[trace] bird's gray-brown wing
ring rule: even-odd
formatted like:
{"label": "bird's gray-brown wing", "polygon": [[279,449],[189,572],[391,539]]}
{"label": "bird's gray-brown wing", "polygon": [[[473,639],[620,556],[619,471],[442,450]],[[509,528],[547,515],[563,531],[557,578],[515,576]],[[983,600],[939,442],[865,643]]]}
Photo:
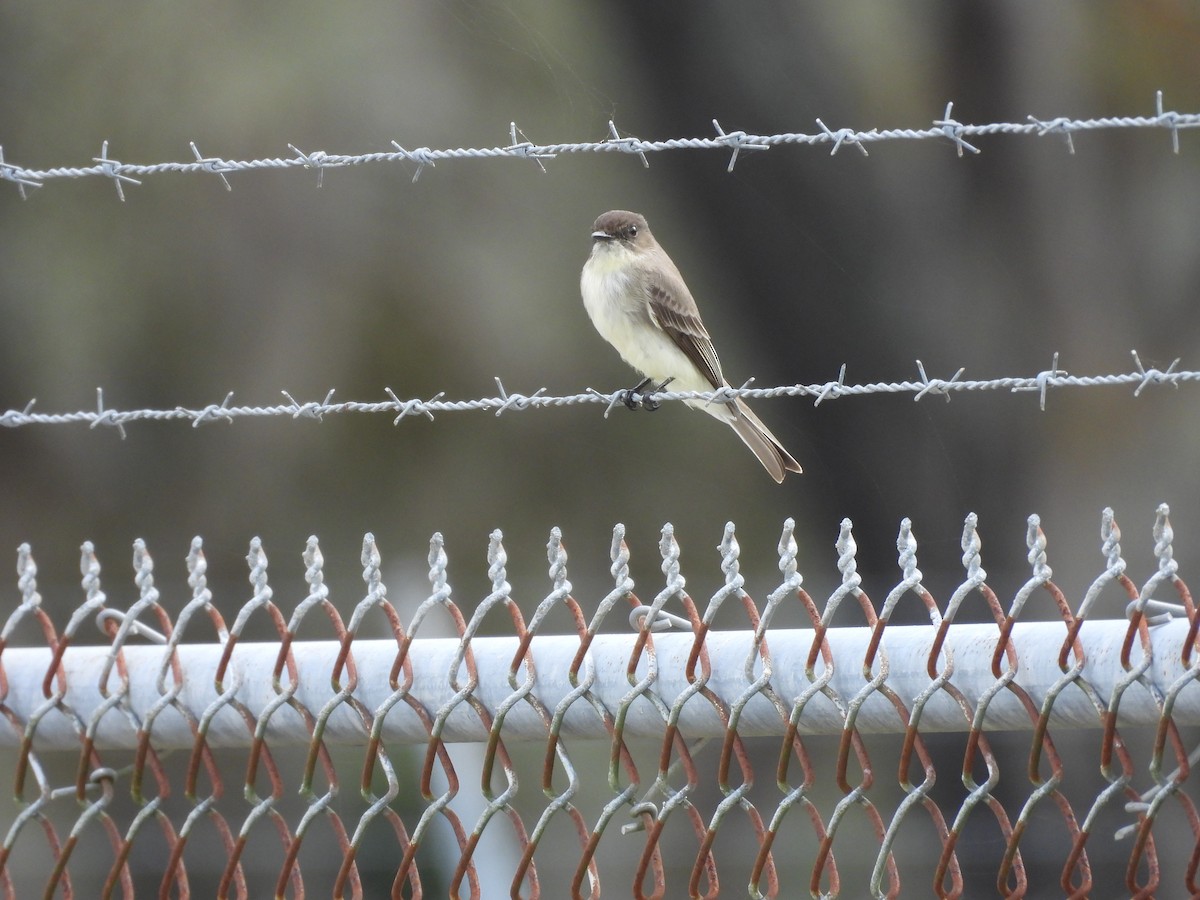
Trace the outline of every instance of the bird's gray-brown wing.
{"label": "bird's gray-brown wing", "polygon": [[709,334],[699,317],[695,302],[681,278],[674,277],[672,272],[672,277],[653,277],[648,287],[650,315],[656,324],[665,332],[710,382],[714,388],[720,388],[725,384],[719,360]]}

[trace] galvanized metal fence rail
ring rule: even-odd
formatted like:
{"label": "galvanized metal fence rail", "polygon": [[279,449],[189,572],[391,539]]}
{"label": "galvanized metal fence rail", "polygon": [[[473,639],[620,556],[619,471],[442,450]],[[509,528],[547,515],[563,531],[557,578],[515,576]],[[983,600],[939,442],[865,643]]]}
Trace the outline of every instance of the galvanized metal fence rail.
{"label": "galvanized metal fence rail", "polygon": [[[547,544],[550,588],[531,613],[516,604],[499,531],[487,546],[491,591],[474,605],[453,600],[442,536],[430,540],[428,594],[406,619],[389,599],[374,538],[362,541],[364,592],[352,607],[334,604],[316,538],[304,550],[308,594],[288,613],[274,598],[261,541],[249,545],[251,596],[228,623],[212,594],[200,538],[187,554],[189,600],[162,597],[145,544],[133,547],[137,600],[125,610],[109,604],[93,544],[82,545],[83,598],[64,625],[46,611],[30,547],[18,549],[18,602],[0,632],[0,753],[12,768],[13,802],[1,811],[0,882],[6,896],[263,895],[536,896],[679,896],[918,895],[1041,894],[1172,896],[1199,892],[1200,841],[1190,728],[1200,723],[1200,619],[1174,559],[1169,510],[1162,505],[1152,529],[1157,566],[1140,588],[1127,574],[1112,510],[1102,516],[1103,568],[1073,606],[1053,580],[1039,519],[1030,516],[1025,544],[1031,575],[1005,604],[988,585],[974,514],[962,530],[963,581],[941,603],[925,588],[911,522],[902,522],[897,542],[899,579],[879,603],[863,591],[851,523],[843,520],[836,543],[839,586],[820,604],[806,590],[790,519],[778,544],[780,581],[760,602],[745,592],[734,525],[720,539],[718,585],[705,605],[689,595],[671,525],[660,536],[662,584],[638,597],[622,526],[615,528],[609,555],[612,589],[584,603],[574,598],[562,536],[554,529]],[[744,628],[718,631],[712,625],[726,604],[742,610]],[[915,604],[929,624],[895,624],[897,607]],[[567,634],[547,632],[550,614],[575,623]],[[784,627],[778,620],[798,611],[808,627]],[[851,614],[861,625],[831,627]],[[264,624],[270,640],[250,638]]]}

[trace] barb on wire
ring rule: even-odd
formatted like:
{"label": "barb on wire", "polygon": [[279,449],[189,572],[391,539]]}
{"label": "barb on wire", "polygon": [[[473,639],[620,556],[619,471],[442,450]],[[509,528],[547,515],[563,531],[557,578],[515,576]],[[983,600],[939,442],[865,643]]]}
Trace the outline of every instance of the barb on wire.
{"label": "barb on wire", "polygon": [[93,429],[101,425],[114,426],[117,430],[122,440],[126,439],[126,433],[122,423],[122,417],[117,411],[104,409],[103,388],[97,387],[96,391],[97,397],[97,406],[95,416],[90,422],[89,427]]}
{"label": "barb on wire", "polygon": [[1173,152],[1178,155],[1180,150],[1178,130],[1180,116],[1177,112],[1164,110],[1163,90],[1157,90],[1156,95],[1156,110],[1157,124],[1170,130],[1172,141]]}
{"label": "barb on wire", "polygon": [[952,117],[953,102],[948,102],[942,118],[934,121],[934,126],[941,130],[943,135],[955,143],[957,154],[961,159],[964,149],[976,155],[981,152],[979,148],[967,142],[963,136],[965,132],[966,126]]}
{"label": "barb on wire", "polygon": [[531,159],[537,164],[542,173],[546,175],[547,171],[542,159],[554,159],[557,154],[539,151],[536,146],[528,140],[524,132],[514,122],[510,122],[510,144],[504,149],[520,156]]}
{"label": "barb on wire", "polygon": [[[1174,372],[1180,361],[1178,357],[1173,360],[1165,371],[1161,372],[1153,368],[1148,370],[1144,367],[1135,349],[1131,351],[1135,366],[1142,379],[1134,392],[1134,397],[1139,396],[1148,385],[1155,383],[1163,383]],[[1178,382],[1170,382],[1177,388]]]}
{"label": "barb on wire", "polygon": [[1041,137],[1047,134],[1058,133],[1064,136],[1069,155],[1075,155],[1075,149],[1072,136],[1069,128],[1070,120],[1065,117],[1058,117],[1049,121],[1043,121],[1030,114],[1027,119],[1038,126],[1037,136]]}
{"label": "barb on wire", "polygon": [[[312,418],[318,421],[322,421],[321,409],[330,405],[336,389],[329,389],[323,402],[308,402],[300,405],[287,390],[281,390],[281,394],[292,404],[293,411],[292,418]],[[232,397],[232,392],[227,398]]]}
{"label": "barb on wire", "polygon": [[1059,370],[1059,352],[1055,351],[1052,358],[1052,364],[1050,369],[1038,373],[1036,377],[1036,388],[1016,388],[1012,390],[1037,390],[1039,394],[1039,407],[1043,412],[1046,407],[1046,396],[1051,380],[1069,374],[1064,370]]}
{"label": "barb on wire", "polygon": [[545,171],[542,161],[567,153],[577,154],[621,152],[637,156],[648,168],[648,154],[681,150],[718,150],[730,153],[726,170],[733,171],[742,150],[765,150],[778,145],[830,146],[831,156],[845,145],[853,145],[866,157],[868,143],[921,140],[951,141],[959,157],[981,152],[974,138],[997,135],[1038,137],[1053,133],[1064,136],[1069,154],[1075,152],[1073,135],[1085,132],[1121,129],[1164,129],[1170,132],[1173,152],[1180,153],[1179,130],[1200,126],[1200,112],[1183,113],[1165,108],[1162,91],[1156,93],[1154,115],[1089,118],[1027,115],[1026,121],[973,124],[954,119],[952,101],[928,127],[858,130],[848,127],[832,130],[817,118],[817,132],[788,132],[760,135],[738,130],[726,133],[714,118],[715,136],[648,140],[620,136],[613,121],[608,123],[608,137],[602,140],[535,145],[510,121],[508,144],[490,147],[433,149],[424,146],[411,150],[392,140],[393,150],[346,154],[318,150],[302,151],[290,143],[291,156],[242,160],[202,157],[194,143],[189,144],[194,159],[144,164],[127,163],[109,158],[107,141],[90,166],[45,168],[27,167],[0,160],[0,179],[14,182],[24,200],[27,190],[52,180],[100,177],[112,179],[120,199],[125,199],[122,183],[140,184],[143,177],[172,172],[217,174],[229,190],[228,172],[264,169],[316,168],[318,188],[323,182],[324,170],[373,163],[411,162],[418,166],[411,180],[416,183],[425,168],[444,160],[513,158],[532,159]]}
{"label": "barb on wire", "polygon": [[119,161],[109,159],[108,155],[109,141],[103,140],[100,156],[91,160],[98,165],[98,174],[112,179],[119,199],[124,203],[125,197],[122,182],[126,182],[135,185],[141,185],[141,181],[124,173],[126,166]]}
{"label": "barb on wire", "polygon": [[958,381],[965,372],[965,367],[960,367],[948,381],[940,379],[928,379],[922,361],[918,359],[916,363],[924,387],[914,395],[914,401],[918,401],[928,394],[941,394],[948,403],[951,399],[948,387]]}
{"label": "barb on wire", "polygon": [[[402,399],[392,388],[385,388],[386,400],[333,402],[334,390],[329,390],[322,401],[299,402],[286,390],[280,392],[287,402],[269,406],[232,406],[233,391],[228,393],[221,403],[198,408],[140,409],[122,410],[106,407],[102,388],[98,388],[96,409],[61,413],[35,411],[33,399],[20,409],[11,408],[0,413],[0,426],[56,425],[72,423],[115,427],[124,439],[126,423],[147,420],[183,420],[195,426],[214,421],[232,422],[238,418],[283,416],[321,422],[326,415],[387,413],[394,416],[393,425],[412,415],[422,415],[433,421],[437,412],[491,411],[498,416],[510,411],[589,404],[603,405],[605,418],[624,401],[625,390],[606,393],[592,388],[571,395],[550,395],[544,386],[528,394],[509,391],[499,377],[495,378],[498,396],[459,400],[447,399],[442,391],[427,399]],[[1059,355],[1055,352],[1051,368],[1034,375],[975,380],[962,378],[966,370],[962,366],[948,379],[930,378],[920,360],[916,361],[919,380],[846,384],[846,364],[841,365],[837,379],[830,382],[754,388],[752,377],[740,386],[705,392],[660,390],[654,393],[655,401],[695,401],[725,403],[735,398],[813,397],[815,406],[828,400],[884,393],[909,394],[916,400],[935,393],[950,399],[952,393],[998,391],[1037,393],[1043,411],[1049,389],[1132,386],[1135,398],[1150,386],[1169,385],[1177,389],[1181,384],[1200,381],[1200,371],[1179,369],[1180,359],[1176,358],[1164,369],[1145,365],[1133,350],[1134,370],[1123,373],[1074,377],[1058,366]]]}
{"label": "barb on wire", "polygon": [[833,146],[830,152],[830,156],[836,155],[844,144],[848,144],[857,148],[863,156],[869,156],[867,149],[853,129],[847,128],[839,129],[835,132],[828,128],[819,117],[814,120],[827,137],[833,141]]}
{"label": "barb on wire", "polygon": [[391,141],[392,145],[400,158],[415,162],[417,166],[411,180],[413,184],[417,182],[426,166],[436,167],[436,162],[431,156],[431,151],[424,147],[408,151],[396,141]]}
{"label": "barb on wire", "polygon": [[733,148],[727,168],[727,172],[733,173],[741,150],[766,150],[770,148],[769,144],[755,139],[743,131],[725,132],[717,120],[713,118],[712,123],[717,133],[717,139],[720,143]]}
{"label": "barb on wire", "polygon": [[20,167],[14,166],[5,162],[3,154],[3,147],[0,145],[0,178],[14,182],[17,186],[19,194],[22,200],[27,199],[26,188],[38,188],[43,186],[41,182],[22,177],[18,174]]}
{"label": "barb on wire", "polygon": [[194,141],[188,144],[197,162],[203,166],[206,170],[218,175],[227,191],[232,192],[232,187],[224,173],[224,169],[229,165],[218,159],[203,157]]}
{"label": "barb on wire", "polygon": [[288,147],[296,156],[305,168],[312,168],[317,170],[317,187],[322,188],[324,172],[329,155],[323,149],[307,153],[289,142]]}
{"label": "barb on wire", "polygon": [[232,419],[228,411],[228,406],[234,394],[231,390],[220,404],[210,404],[203,409],[193,418],[192,423],[193,428],[210,421],[223,420],[232,423]]}
{"label": "barb on wire", "polygon": [[649,168],[649,163],[645,151],[633,146],[641,143],[635,136],[622,137],[619,132],[613,120],[609,120],[608,125],[608,129],[611,136],[607,143],[615,145],[619,145],[617,149],[623,149],[623,152],[631,152],[638,155],[642,163],[644,168]]}

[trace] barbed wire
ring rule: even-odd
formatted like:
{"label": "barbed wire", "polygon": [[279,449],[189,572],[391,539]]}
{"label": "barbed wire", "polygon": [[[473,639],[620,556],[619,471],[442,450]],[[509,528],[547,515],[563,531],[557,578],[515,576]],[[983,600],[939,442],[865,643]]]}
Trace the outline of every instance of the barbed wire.
{"label": "barbed wire", "polygon": [[1179,153],[1179,129],[1200,127],[1200,113],[1182,113],[1164,108],[1162,90],[1157,92],[1154,115],[1109,117],[1083,119],[1065,116],[1047,118],[1028,115],[1025,122],[965,123],[953,118],[953,102],[948,102],[942,115],[926,127],[858,130],[847,127],[833,129],[817,118],[818,131],[754,134],[742,130],[726,131],[716,119],[712,120],[716,136],[645,140],[620,133],[612,119],[608,123],[608,137],[603,140],[538,144],[530,141],[514,121],[509,126],[509,144],[490,147],[435,149],[423,146],[410,150],[393,140],[392,150],[351,154],[333,153],[322,150],[305,151],[289,143],[290,156],[244,160],[204,156],[193,141],[189,145],[194,159],[144,164],[127,163],[109,156],[109,141],[102,142],[100,155],[84,166],[42,168],[28,167],[5,161],[0,145],[0,178],[14,183],[24,200],[28,190],[54,180],[99,177],[111,179],[120,200],[125,201],[124,185],[140,185],[142,178],[167,173],[204,173],[217,175],[227,190],[233,190],[227,174],[260,169],[316,169],[318,187],[322,185],[325,170],[377,163],[413,163],[417,168],[411,180],[417,181],[425,168],[447,160],[502,158],[532,160],[545,172],[545,162],[563,154],[622,153],[638,156],[645,167],[649,166],[648,154],[679,150],[720,150],[730,153],[727,170],[732,172],[742,152],[764,151],[778,145],[829,146],[831,155],[850,145],[866,156],[868,143],[923,140],[950,141],[960,157],[981,152],[969,139],[997,135],[1035,136],[1062,135],[1069,153],[1075,154],[1073,135],[1084,132],[1117,129],[1164,129],[1170,131],[1173,152]]}
{"label": "barbed wire", "polygon": [[12,428],[36,425],[86,424],[90,427],[113,426],[125,438],[125,424],[138,421],[190,421],[194,428],[206,423],[249,417],[287,417],[320,421],[327,415],[350,414],[395,414],[393,425],[411,415],[422,415],[431,420],[443,412],[493,411],[498,417],[508,411],[587,404],[605,405],[604,418],[617,406],[692,400],[721,403],[737,398],[812,397],[815,406],[832,399],[884,393],[909,393],[916,402],[929,395],[941,395],[949,402],[953,393],[995,391],[1038,393],[1040,408],[1044,411],[1049,390],[1057,388],[1085,388],[1105,386],[1133,386],[1135,398],[1151,385],[1172,385],[1200,381],[1200,371],[1176,369],[1181,359],[1174,359],[1165,369],[1146,368],[1133,349],[1134,369],[1130,372],[1076,377],[1059,368],[1059,353],[1054,354],[1051,368],[1030,376],[972,380],[962,378],[966,367],[961,367],[948,379],[929,377],[921,360],[916,360],[919,380],[846,384],[846,364],[842,365],[836,380],[820,383],[753,388],[751,379],[741,386],[706,392],[654,390],[638,393],[629,389],[603,392],[590,388],[580,394],[550,395],[543,386],[530,394],[510,393],[496,376],[497,396],[460,400],[446,399],[443,391],[428,399],[399,397],[390,387],[385,389],[388,400],[333,402],[334,388],[320,401],[299,402],[286,390],[281,391],[287,402],[269,406],[231,406],[234,393],[230,391],[221,403],[197,408],[182,407],[123,410],[105,407],[103,388],[98,388],[96,409],[61,413],[34,412],[35,397],[20,410],[10,409],[0,414],[0,426]]}

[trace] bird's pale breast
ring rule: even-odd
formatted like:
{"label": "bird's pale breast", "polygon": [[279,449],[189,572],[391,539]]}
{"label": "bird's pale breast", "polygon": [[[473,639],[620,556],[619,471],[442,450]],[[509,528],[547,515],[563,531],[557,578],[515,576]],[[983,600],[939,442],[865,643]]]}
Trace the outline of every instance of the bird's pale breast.
{"label": "bird's pale breast", "polygon": [[671,390],[710,390],[711,386],[672,340],[650,319],[644,295],[635,286],[636,270],[617,253],[602,251],[591,255],[581,274],[581,292],[585,307],[596,329],[619,353],[626,363],[658,382],[674,377]]}

